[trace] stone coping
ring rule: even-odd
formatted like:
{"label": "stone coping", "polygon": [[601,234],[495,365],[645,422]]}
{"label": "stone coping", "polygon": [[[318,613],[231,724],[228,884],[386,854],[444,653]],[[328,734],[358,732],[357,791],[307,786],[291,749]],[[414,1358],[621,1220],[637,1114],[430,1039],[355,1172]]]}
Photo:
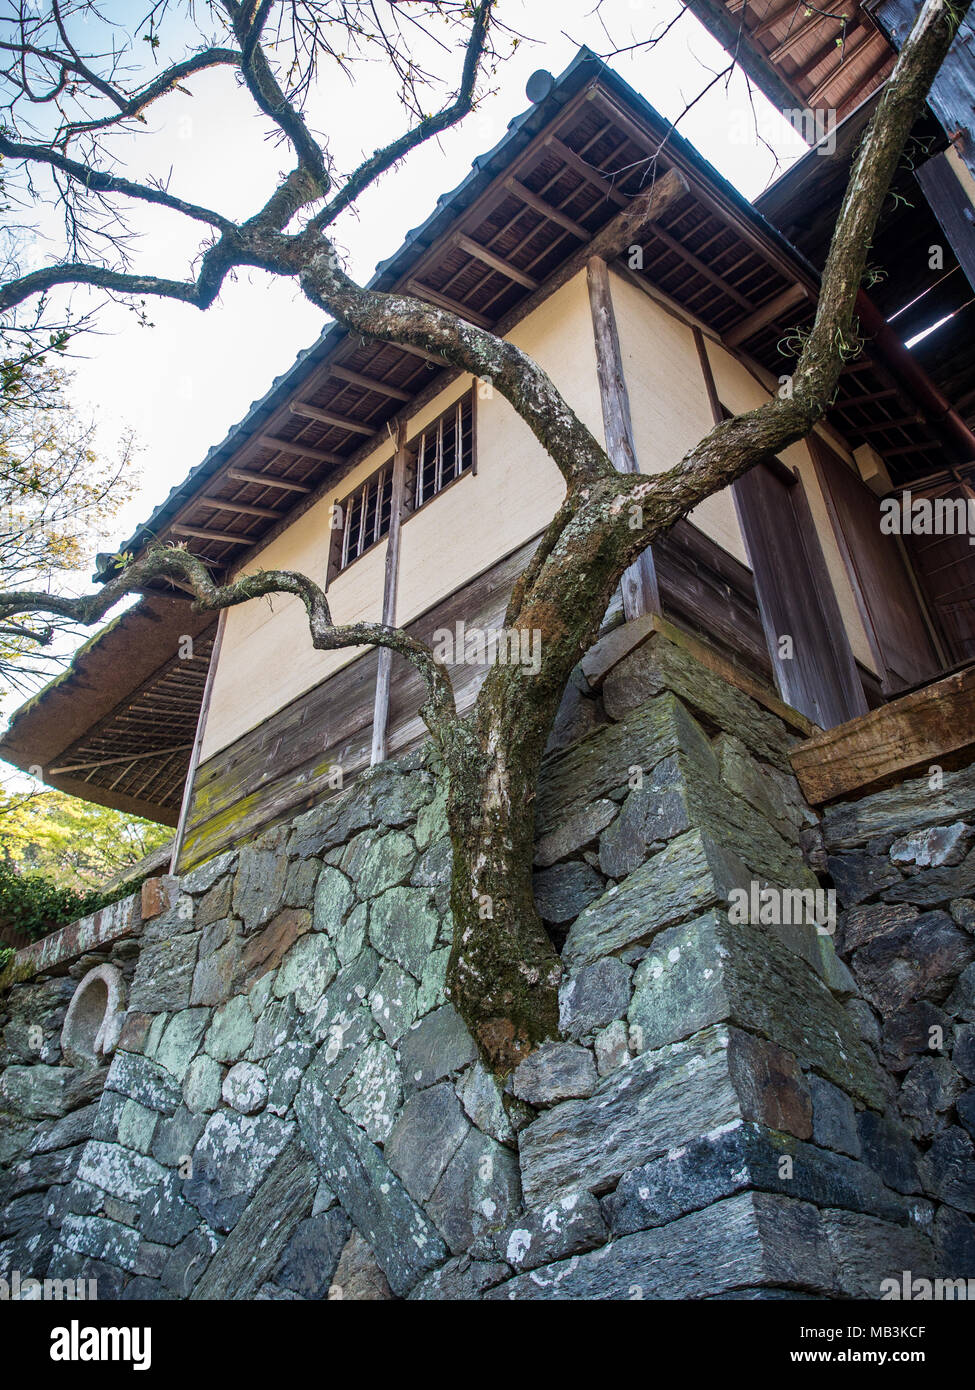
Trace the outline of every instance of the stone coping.
{"label": "stone coping", "polygon": [[91,914],[66,925],[17,951],[13,959],[0,975],[0,990],[37,974],[67,965],[88,952],[95,951],[121,938],[139,935],[144,922],[166,910],[175,899],[179,880],[167,876],[144,881],[140,890]]}

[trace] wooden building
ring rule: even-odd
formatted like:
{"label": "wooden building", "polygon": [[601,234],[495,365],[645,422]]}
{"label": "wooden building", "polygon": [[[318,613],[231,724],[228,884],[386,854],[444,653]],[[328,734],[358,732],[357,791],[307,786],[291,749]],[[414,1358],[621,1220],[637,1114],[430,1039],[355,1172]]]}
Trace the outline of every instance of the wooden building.
{"label": "wooden building", "polygon": [[[373,277],[377,289],[403,288],[507,336],[538,358],[584,421],[606,441],[617,465],[652,473],[671,465],[721,417],[762,403],[792,368],[786,342],[812,320],[820,265],[863,108],[851,100],[839,160],[808,154],[753,207],[628,85],[584,49],[559,78],[539,82],[541,95]],[[905,350],[902,305],[913,324],[941,271],[919,270],[909,254],[937,224],[921,200],[887,220],[877,241],[889,275],[860,299],[866,350],[845,369],[835,404],[815,434],[704,503],[651,550],[634,603],[661,613],[823,729],[838,725],[975,657],[975,575],[967,536],[900,537],[881,533],[881,497],[893,489],[969,498],[975,457],[975,354],[971,351]],[[485,629],[500,624],[509,590],[562,497],[561,475],[511,407],[488,384],[454,373],[421,352],[362,339],[334,326],[297,361],[120,549],[138,554],[152,540],[184,542],[222,577],[273,567],[301,569],[327,585],[336,621],[391,620],[427,639],[458,622]],[[0,754],[68,792],[180,826],[180,870],[329,795],[338,765],[346,782],[369,763],[422,741],[419,680],[399,657],[384,666],[376,650],[313,651],[300,604],[285,598],[246,604],[212,620],[194,615],[188,598],[162,583],[84,648],[69,671],[15,715]],[[594,255],[593,240],[648,182],[676,168],[687,189],[617,260]],[[451,669],[461,708],[473,699],[484,668],[458,664]],[[869,60],[875,79],[890,68],[890,45]],[[945,267],[960,286],[967,275],[949,247]],[[943,131],[931,120],[932,152],[948,147]]]}

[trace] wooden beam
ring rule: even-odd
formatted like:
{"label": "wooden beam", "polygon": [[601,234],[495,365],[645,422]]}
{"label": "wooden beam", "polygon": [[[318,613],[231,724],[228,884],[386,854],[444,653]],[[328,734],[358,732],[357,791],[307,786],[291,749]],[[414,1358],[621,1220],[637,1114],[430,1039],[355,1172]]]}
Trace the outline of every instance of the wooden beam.
{"label": "wooden beam", "polygon": [[268,508],[213,496],[206,495],[198,498],[199,504],[223,511],[236,511],[246,515],[269,519],[278,520],[282,514],[278,511]]}
{"label": "wooden beam", "polygon": [[368,425],[363,422],[322,409],[305,402],[292,401],[289,406],[292,413],[316,422],[358,433],[372,435],[375,431],[375,425]]}
{"label": "wooden beam", "polygon": [[900,393],[897,388],[891,387],[879,391],[841,398],[836,403],[835,408],[842,411],[849,407],[869,404],[894,397],[898,397]]}
{"label": "wooden beam", "polygon": [[713,424],[721,423],[725,417],[725,413],[720,401],[703,334],[700,329],[694,326],[692,332],[702,372],[703,381]]}
{"label": "wooden beam", "polygon": [[[401,422],[397,431],[397,449],[393,463],[390,522],[385,559],[382,622],[388,626],[395,626],[399,569],[401,523],[405,505],[405,486],[407,459],[405,422]],[[392,651],[382,647],[378,654],[378,660],[371,749],[371,765],[386,761],[391,679]]]}
{"label": "wooden beam", "polygon": [[[597,371],[607,452],[617,471],[637,474],[640,470],[636,454],[629,403],[607,263],[601,257],[592,257],[587,264],[587,277],[597,361]],[[661,614],[660,596],[651,546],[647,547],[624,573],[621,581],[624,615],[628,621],[646,614]]]}
{"label": "wooden beam", "polygon": [[769,59],[772,63],[776,63],[782,58],[790,54],[794,48],[803,42],[809,35],[813,31],[826,21],[840,22],[840,17],[824,13],[814,13],[811,17],[794,29],[774,48],[769,51]]}
{"label": "wooden beam", "polygon": [[510,177],[505,180],[504,187],[544,218],[559,225],[584,242],[589,242],[591,233],[577,222],[541,198],[517,179]]}
{"label": "wooden beam", "polygon": [[199,539],[229,543],[249,545],[253,543],[254,537],[237,535],[213,529],[198,527],[194,527],[178,523],[170,528],[173,533]]}
{"label": "wooden beam", "polygon": [[554,135],[550,135],[545,141],[545,145],[555,151],[561,159],[618,206],[624,206],[630,201],[628,196],[619,189],[599,171],[587,163],[585,159]]}
{"label": "wooden beam", "polygon": [[970,667],[893,701],[880,708],[816,736],[791,751],[790,758],[805,797],[816,806],[877,784],[941,763],[948,755],[975,744],[975,667]]}
{"label": "wooden beam", "polygon": [[412,294],[450,311],[472,323],[486,329],[490,329],[492,321],[463,303],[443,294],[415,278],[407,280],[406,289]]}
{"label": "wooden beam", "polygon": [[339,365],[332,364],[328,369],[328,375],[375,393],[381,394],[389,398],[405,402],[411,400],[411,394],[400,388],[362,374]]}
{"label": "wooden beam", "polygon": [[227,473],[227,477],[239,481],[277,489],[306,494],[313,490],[310,486],[287,479],[251,471],[235,468],[230,468]]}
{"label": "wooden beam", "polygon": [[[784,2],[776,7],[771,7],[767,10],[761,22],[749,31],[753,38],[759,39],[771,31],[784,17],[795,13],[798,7],[797,0],[784,0]],[[742,8],[743,0],[736,8]],[[727,8],[733,8],[730,3]]]}
{"label": "wooden beam", "polygon": [[652,235],[661,241],[682,260],[750,313],[753,309],[753,303],[720,275],[708,266],[656,222],[652,228]]}
{"label": "wooden beam", "polygon": [[464,234],[458,233],[453,240],[458,247],[511,280],[531,290],[537,289],[539,283],[536,279],[517,268],[504,259]]}
{"label": "wooden beam", "polygon": [[[846,48],[837,67],[823,79],[819,83],[807,97],[808,105],[813,106],[821,98],[836,79],[843,74],[843,69],[847,64],[852,62],[871,41],[875,31],[865,28],[859,41]],[[842,52],[837,48],[835,52]]]}
{"label": "wooden beam", "polygon": [[449,369],[450,365],[441,357],[418,346],[411,344],[389,342],[382,339],[374,339],[374,341],[382,343],[386,346],[396,349],[408,355],[417,357],[429,362],[442,369]]}
{"label": "wooden beam", "polygon": [[186,778],[184,784],[178,821],[173,841],[169,870],[170,874],[177,874],[189,809],[192,801],[193,787],[199,763],[214,681],[221,648],[228,610],[220,609],[217,626],[208,666]]}
{"label": "wooden beam", "polygon": [[914,412],[887,420],[864,425],[855,426],[857,433],[868,434],[878,433],[911,425],[926,425],[925,417],[918,412]]}
{"label": "wooden beam", "polygon": [[72,765],[54,767],[47,770],[51,775],[60,775],[97,769],[122,763],[129,764],[150,758],[167,756],[179,752],[187,751],[191,747],[190,743],[133,754],[119,755],[104,759]]}
{"label": "wooden beam", "polygon": [[811,298],[805,287],[797,283],[779,294],[723,334],[723,341],[734,348],[738,346],[784,313]]}
{"label": "wooden beam", "polygon": [[263,434],[258,436],[254,442],[259,445],[281,452],[289,453],[321,462],[333,464],[340,464],[344,461],[340,455],[313,447],[299,442]]}

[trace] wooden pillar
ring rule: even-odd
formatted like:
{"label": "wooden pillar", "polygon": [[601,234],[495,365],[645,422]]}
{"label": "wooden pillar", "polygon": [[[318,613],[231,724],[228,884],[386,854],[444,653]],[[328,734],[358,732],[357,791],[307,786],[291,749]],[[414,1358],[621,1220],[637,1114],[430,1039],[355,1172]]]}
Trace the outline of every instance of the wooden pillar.
{"label": "wooden pillar", "polygon": [[[396,602],[399,566],[401,523],[405,504],[406,448],[405,422],[398,426],[397,448],[393,463],[390,528],[387,538],[382,616],[383,625],[392,626],[396,620]],[[387,754],[387,736],[390,696],[392,653],[389,648],[379,648],[371,756],[371,765],[385,761]]]}
{"label": "wooden pillar", "polygon": [[169,870],[170,874],[177,873],[192,798],[193,786],[197,772],[216,670],[226,623],[228,610],[224,608],[219,613],[202,699],[183,792],[179,817],[173,841]]}
{"label": "wooden pillar", "polygon": [[[592,257],[587,264],[587,279],[594,334],[601,405],[607,452],[618,472],[639,473],[617,325],[612,300],[607,263],[600,257]],[[652,551],[649,545],[625,572],[621,581],[624,615],[629,620],[645,614],[661,614],[661,605]]]}

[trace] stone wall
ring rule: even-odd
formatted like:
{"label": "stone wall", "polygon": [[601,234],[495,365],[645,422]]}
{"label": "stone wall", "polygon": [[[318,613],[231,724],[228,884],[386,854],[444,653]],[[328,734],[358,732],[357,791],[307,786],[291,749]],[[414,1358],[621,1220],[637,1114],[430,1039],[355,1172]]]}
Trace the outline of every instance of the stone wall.
{"label": "stone wall", "polygon": [[827,808],[821,828],[828,866],[842,906],[837,947],[851,968],[864,1002],[858,1006],[863,1035],[877,1052],[894,1083],[884,1115],[861,1126],[863,1144],[887,1182],[905,1194],[922,1194],[936,1204],[935,1226],[947,1261],[970,1275],[975,1267],[975,1226],[961,1213],[975,1213],[975,796],[975,765],[951,770],[935,767],[890,789]]}
{"label": "stone wall", "polygon": [[[883,1277],[972,1274],[970,1197],[950,1162],[936,1179],[929,1154],[939,1142],[954,1156],[964,1132],[945,1105],[939,1137],[901,1125],[907,1081],[881,1063],[891,1045],[874,1011],[885,959],[870,963],[887,929],[841,925],[853,973],[826,936],[807,926],[731,924],[728,893],[755,883],[817,888],[805,854],[820,832],[793,779],[787,754],[796,734],[773,701],[757,701],[648,627],[633,623],[610,634],[585,659],[559,721],[538,794],[537,902],[563,952],[562,1038],[539,1049],[500,1087],[479,1063],[468,1032],[446,998],[449,850],[434,772],[422,751],[375,769],[333,800],[164,886],[164,909],[112,949],[133,968],[125,1027],[110,1065],[83,1077],[85,1125],[72,1133],[43,1247],[0,1244],[0,1276],[17,1266],[23,1274],[96,1277],[101,1298],[876,1298]],[[37,1092],[59,1058],[33,1059],[34,1084],[17,1049],[18,1020],[50,998],[52,1037],[72,979],[45,971],[8,991],[1,1100],[20,1136],[0,1197],[29,1226],[32,1211],[9,1183],[36,1128]],[[930,1009],[971,1019],[950,976],[968,965],[973,939],[948,917],[930,942],[922,924],[907,955],[936,951]],[[946,1045],[963,1072],[968,1041],[964,1022]],[[840,807],[827,816],[828,836],[843,821]],[[40,1169],[31,1193],[46,1197]],[[910,1086],[930,1094],[924,1072]],[[64,1123],[50,1115],[36,1132]]]}
{"label": "stone wall", "polygon": [[61,1037],[69,1004],[83,976],[106,964],[120,971],[123,992],[134,976],[143,922],[160,911],[164,903],[149,890],[116,904],[55,933],[19,953],[18,968],[7,975],[26,978],[0,991],[0,1278],[18,1269],[23,1277],[42,1277],[46,1274],[72,1182],[86,1142],[93,1137],[107,1069],[64,1054]]}

